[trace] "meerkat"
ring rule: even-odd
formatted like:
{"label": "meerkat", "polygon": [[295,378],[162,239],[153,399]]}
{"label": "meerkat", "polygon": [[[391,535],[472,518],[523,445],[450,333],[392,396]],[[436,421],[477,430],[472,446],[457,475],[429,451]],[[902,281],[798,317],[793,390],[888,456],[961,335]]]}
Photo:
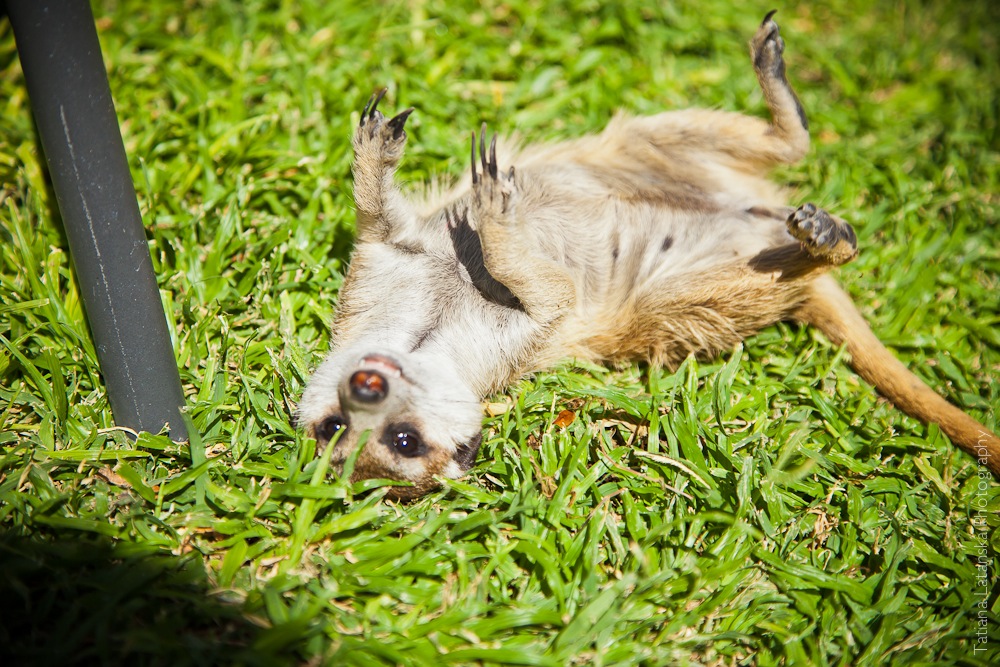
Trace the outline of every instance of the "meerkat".
{"label": "meerkat", "polygon": [[451,191],[422,201],[402,193],[394,178],[408,136],[403,128],[413,108],[387,119],[378,109],[384,90],[368,101],[353,138],[357,238],[334,318],[331,351],[308,382],[298,409],[298,421],[322,448],[335,441],[330,461],[337,470],[354,454],[352,479],[385,478],[410,483],[390,488],[389,497],[409,500],[439,485],[439,478],[458,478],[474,465],[482,438],[482,400],[521,377],[567,357],[607,362],[642,360],[673,369],[689,355],[716,355],[781,319],[816,325],[836,345],[845,345],[856,371],[903,411],[923,421],[937,423],[950,439],[1000,475],[1000,439],[975,420],[943,399],[903,366],[875,337],[849,297],[827,272],[857,256],[857,235],[846,221],[812,204],[788,207],[783,190],[764,176],[771,167],[800,161],[811,141],[805,113],[786,76],[783,40],[770,12],[750,42],[751,61],[770,112],[770,121],[718,110],[679,110],[646,117],[616,116],[602,133],[556,144],[504,149],[482,129],[472,136],[472,164],[467,178]]}

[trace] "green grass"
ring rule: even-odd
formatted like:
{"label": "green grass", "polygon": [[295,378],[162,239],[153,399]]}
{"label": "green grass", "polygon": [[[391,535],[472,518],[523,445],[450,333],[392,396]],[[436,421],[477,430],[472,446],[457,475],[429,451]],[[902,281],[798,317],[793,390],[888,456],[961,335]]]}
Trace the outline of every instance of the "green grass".
{"label": "green grass", "polygon": [[[482,121],[541,140],[598,130],[618,107],[640,114],[694,105],[764,112],[744,46],[770,4],[709,0],[541,3],[394,2],[166,2],[103,1],[95,12],[195,430],[190,447],[145,433],[135,443],[114,427],[36,136],[9,26],[0,20],[0,662],[7,664],[684,665],[989,665],[1000,659],[1000,487],[938,432],[902,415],[861,382],[820,334],[792,326],[771,327],[721,359],[685,363],[676,373],[638,366],[615,370],[571,364],[526,380],[499,398],[511,409],[487,421],[481,462],[468,477],[410,506],[382,501],[382,492],[326,479],[326,464],[289,422],[309,372],[324,352],[353,231],[349,142],[352,126],[373,88],[389,86],[386,111],[414,105],[404,179],[457,175],[466,168],[466,135]],[[863,253],[839,274],[883,339],[927,381],[996,431],[1000,394],[1000,80],[999,11],[992,2],[844,2],[781,7],[790,74],[811,117],[815,147],[805,163],[777,174],[796,189],[795,201],[814,200],[855,223]]]}

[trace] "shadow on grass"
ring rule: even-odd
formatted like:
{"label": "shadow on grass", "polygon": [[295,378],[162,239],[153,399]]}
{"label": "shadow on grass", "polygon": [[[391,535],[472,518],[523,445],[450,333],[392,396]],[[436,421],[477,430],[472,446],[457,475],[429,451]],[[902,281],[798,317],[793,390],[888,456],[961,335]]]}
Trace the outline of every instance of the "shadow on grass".
{"label": "shadow on grass", "polygon": [[228,601],[213,593],[200,557],[178,557],[149,546],[115,542],[101,537],[23,537],[0,533],[0,664],[28,666],[41,665],[278,665],[298,662],[292,654],[277,655],[254,645],[265,629],[243,615],[239,601]]}

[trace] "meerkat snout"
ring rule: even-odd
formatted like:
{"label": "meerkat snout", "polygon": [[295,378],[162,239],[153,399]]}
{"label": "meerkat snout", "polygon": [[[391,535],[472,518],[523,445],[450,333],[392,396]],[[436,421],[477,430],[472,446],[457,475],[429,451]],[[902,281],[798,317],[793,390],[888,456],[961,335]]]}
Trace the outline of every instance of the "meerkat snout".
{"label": "meerkat snout", "polygon": [[403,374],[400,364],[386,355],[373,353],[363,356],[358,362],[354,370],[350,373],[342,390],[342,402],[353,407],[363,409],[367,406],[373,409],[378,409],[378,405],[386,400],[396,380],[402,378]]}

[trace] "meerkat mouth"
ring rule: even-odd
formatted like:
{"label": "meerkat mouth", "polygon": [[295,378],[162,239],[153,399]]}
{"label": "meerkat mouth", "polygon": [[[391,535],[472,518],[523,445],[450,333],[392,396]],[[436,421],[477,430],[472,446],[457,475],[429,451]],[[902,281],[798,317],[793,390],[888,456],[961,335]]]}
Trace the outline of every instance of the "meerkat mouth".
{"label": "meerkat mouth", "polygon": [[381,354],[370,354],[361,358],[357,367],[381,372],[388,377],[393,377],[398,378],[404,376],[400,366],[396,361],[389,357]]}

